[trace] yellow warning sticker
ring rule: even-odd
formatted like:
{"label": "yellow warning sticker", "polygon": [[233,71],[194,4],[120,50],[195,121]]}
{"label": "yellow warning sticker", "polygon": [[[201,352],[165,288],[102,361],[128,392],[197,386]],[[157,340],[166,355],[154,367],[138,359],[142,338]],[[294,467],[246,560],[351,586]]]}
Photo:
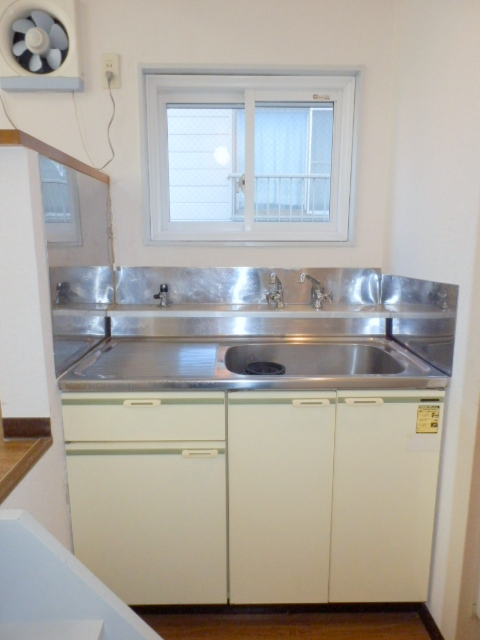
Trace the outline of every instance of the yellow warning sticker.
{"label": "yellow warning sticker", "polygon": [[422,405],[418,407],[417,414],[416,433],[438,433],[438,427],[440,411],[440,406],[436,405]]}

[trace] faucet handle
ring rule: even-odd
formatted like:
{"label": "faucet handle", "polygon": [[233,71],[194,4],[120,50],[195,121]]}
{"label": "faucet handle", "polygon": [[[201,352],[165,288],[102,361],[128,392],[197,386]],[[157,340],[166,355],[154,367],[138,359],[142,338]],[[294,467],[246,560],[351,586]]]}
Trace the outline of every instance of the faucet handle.
{"label": "faucet handle", "polygon": [[274,304],[274,308],[275,310],[282,309],[286,306],[285,305],[283,301],[283,297],[281,292],[270,292],[266,294],[266,298],[269,306],[273,303]]}
{"label": "faucet handle", "polygon": [[168,284],[165,283],[160,285],[159,293],[158,294],[154,294],[153,298],[159,300],[160,300],[160,306],[164,305],[167,306],[171,304],[171,302],[169,299],[169,294],[168,296],[169,289]]}
{"label": "faucet handle", "polygon": [[438,287],[431,291],[428,295],[428,299],[433,302],[433,304],[443,310],[447,310],[448,306],[447,299],[448,295],[446,290]]}
{"label": "faucet handle", "polygon": [[71,302],[71,296],[77,296],[77,294],[71,290],[70,283],[67,281],[61,281],[56,284],[56,304],[65,304]]}
{"label": "faucet handle", "polygon": [[311,301],[312,307],[316,310],[322,309],[322,305],[325,300],[327,300],[332,304],[332,297],[331,292],[325,294],[325,290],[319,286],[314,286],[316,287],[312,287],[312,296]]}

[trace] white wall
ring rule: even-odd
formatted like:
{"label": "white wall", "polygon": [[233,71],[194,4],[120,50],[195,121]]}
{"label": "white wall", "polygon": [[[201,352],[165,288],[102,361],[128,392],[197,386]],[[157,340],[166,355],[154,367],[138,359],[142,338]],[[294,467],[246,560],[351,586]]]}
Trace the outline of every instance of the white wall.
{"label": "white wall", "polygon": [[[110,157],[105,132],[112,108],[107,90],[101,89],[100,55],[103,51],[120,53],[122,89],[113,92],[118,108],[111,135],[117,156],[107,170],[112,179],[112,194],[117,240],[117,264],[134,266],[227,266],[231,265],[284,266],[381,266],[383,230],[387,198],[387,182],[391,96],[391,50],[394,2],[382,0],[301,0],[244,0],[240,3],[229,0],[79,0],[86,92],[77,95],[79,119],[89,152],[98,167]],[[244,67],[293,66],[306,67],[366,65],[358,179],[358,228],[354,248],[286,248],[146,248],[143,244],[139,63],[182,67],[231,65]],[[11,116],[19,128],[82,160],[89,162],[82,147],[71,94],[9,94],[4,97]],[[0,108],[0,127],[10,127]]]}
{"label": "white wall", "polygon": [[[480,341],[478,331],[480,312],[478,289],[480,266],[478,259],[480,194],[480,86],[476,79],[480,70],[480,6],[477,0],[423,0],[403,0],[397,3],[395,61],[394,128],[392,171],[391,221],[385,246],[385,263],[389,271],[401,275],[460,284],[460,296],[453,379],[450,390],[442,460],[432,579],[429,607],[446,639],[472,640],[479,637],[480,624],[471,615],[474,593],[466,594],[469,603],[457,623],[457,611],[463,584],[462,569],[480,385]],[[477,555],[471,551],[467,563],[470,573],[476,571]]]}
{"label": "white wall", "polygon": [[20,484],[2,504],[2,508],[25,508],[64,544],[70,546],[70,529],[66,498],[65,461],[59,399],[55,382],[50,317],[48,275],[37,154],[22,148],[1,148],[0,159],[0,309],[0,394],[3,417],[51,417],[54,444]]}

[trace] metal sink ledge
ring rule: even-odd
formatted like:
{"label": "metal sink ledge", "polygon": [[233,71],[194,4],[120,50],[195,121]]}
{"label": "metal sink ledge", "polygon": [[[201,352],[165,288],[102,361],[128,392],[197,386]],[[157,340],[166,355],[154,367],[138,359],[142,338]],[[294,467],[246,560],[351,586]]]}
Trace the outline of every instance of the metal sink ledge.
{"label": "metal sink ledge", "polygon": [[[277,339],[252,337],[237,339],[228,338],[178,339],[117,337],[107,339],[59,378],[59,389],[66,391],[104,392],[127,391],[151,391],[188,389],[207,390],[278,390],[357,389],[445,388],[450,380],[446,375],[388,338],[374,337],[314,338]],[[227,365],[242,371],[242,356],[255,358],[256,354],[260,357],[280,354],[287,361],[285,375],[249,375],[230,371]],[[382,373],[366,373],[370,367]],[[233,347],[243,347],[235,352],[228,350]]]}

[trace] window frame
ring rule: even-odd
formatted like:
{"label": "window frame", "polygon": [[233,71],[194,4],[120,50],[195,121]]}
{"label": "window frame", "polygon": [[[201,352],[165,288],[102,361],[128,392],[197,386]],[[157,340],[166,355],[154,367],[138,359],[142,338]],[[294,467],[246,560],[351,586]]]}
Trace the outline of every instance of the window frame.
{"label": "window frame", "polygon": [[[354,153],[356,149],[358,70],[340,75],[310,75],[293,73],[249,75],[250,74],[155,72],[144,70],[144,81],[146,116],[145,128],[147,183],[147,243],[156,245],[185,243],[250,245],[281,244],[324,244],[340,246],[351,243],[353,215]],[[319,106],[323,103],[334,103],[334,113],[330,222],[257,222],[253,222],[254,188],[254,135],[245,135],[245,222],[173,222],[169,221],[168,196],[168,158],[166,104],[181,104],[244,105],[246,130],[251,131],[255,116],[255,104],[276,102],[288,104],[304,102]]]}

